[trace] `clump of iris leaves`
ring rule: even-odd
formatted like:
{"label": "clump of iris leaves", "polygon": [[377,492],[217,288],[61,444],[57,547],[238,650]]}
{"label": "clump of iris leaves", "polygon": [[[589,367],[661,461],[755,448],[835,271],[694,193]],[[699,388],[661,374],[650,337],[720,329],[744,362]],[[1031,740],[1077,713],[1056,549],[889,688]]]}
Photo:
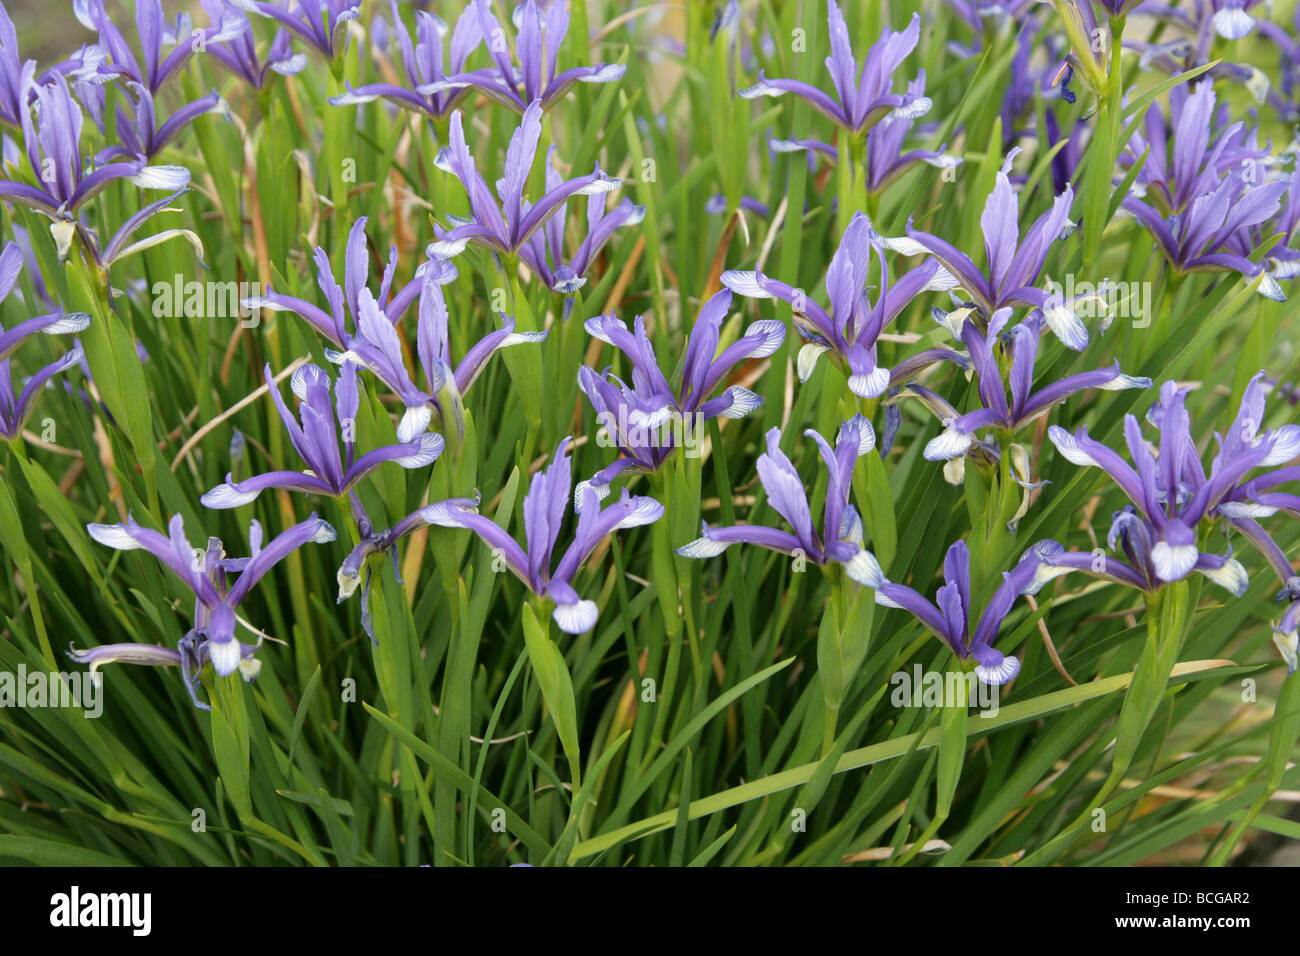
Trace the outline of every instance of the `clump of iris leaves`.
{"label": "clump of iris leaves", "polygon": [[[30,863],[179,865],[893,865],[1225,863],[1263,833],[1298,836],[1279,796],[1297,789],[1296,599],[1296,314],[1287,305],[1300,194],[1289,137],[1300,108],[1295,4],[1078,2],[829,3],[403,2],[76,0],[36,62],[36,13],[14,5],[0,23],[2,370],[0,377],[0,669],[99,675],[102,715],[74,707],[0,707],[0,861]],[[943,700],[900,701],[898,674],[974,675]],[[685,414],[689,431],[656,446],[647,436]]]}

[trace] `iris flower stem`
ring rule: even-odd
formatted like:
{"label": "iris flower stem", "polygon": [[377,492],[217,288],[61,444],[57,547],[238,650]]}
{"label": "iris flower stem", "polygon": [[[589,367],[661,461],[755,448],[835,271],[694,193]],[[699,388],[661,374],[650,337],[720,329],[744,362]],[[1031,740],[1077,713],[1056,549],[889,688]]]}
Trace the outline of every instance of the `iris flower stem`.
{"label": "iris flower stem", "polygon": [[[453,529],[429,528],[429,544],[442,584],[453,629],[459,624],[460,614],[459,590],[460,586],[459,564],[464,551],[453,538],[456,533]],[[456,495],[453,471],[454,462],[447,462],[442,467],[432,469],[429,488],[431,500],[446,499]]]}
{"label": "iris flower stem", "polygon": [[556,729],[559,742],[568,762],[573,796],[581,789],[581,766],[579,746],[577,738],[577,720],[572,680],[562,652],[550,637],[551,603],[549,599],[533,595],[525,605],[523,617],[523,627],[526,645],[534,676],[540,685],[545,703]]}
{"label": "iris flower stem", "polygon": [[1169,337],[1175,309],[1175,301],[1187,278],[1187,274],[1179,271],[1171,265],[1167,264],[1161,276],[1162,284],[1156,299],[1157,305],[1151,327],[1148,331],[1142,351],[1142,359],[1146,360]]}
{"label": "iris flower stem", "polygon": [[818,672],[823,685],[825,704],[822,751],[823,758],[833,749],[838,728],[838,714],[868,649],[874,608],[874,599],[847,576],[841,566],[832,564],[825,569],[830,587],[830,617],[819,630],[817,652]]}
{"label": "iris flower stem", "polygon": [[[834,638],[838,645],[837,650],[841,659],[845,648],[851,638],[850,629],[852,624],[850,610],[850,597],[847,593],[848,583],[842,573],[835,573],[832,578],[831,589],[831,602],[834,606],[835,624]],[[825,695],[826,699],[823,740],[821,754],[823,758],[832,751],[837,730],[839,710],[851,676],[841,670],[834,688],[827,686]],[[823,683],[827,682],[829,675],[822,673]]]}
{"label": "iris flower stem", "polygon": [[[504,350],[502,355],[520,396],[526,424],[526,429],[522,461],[525,468],[532,458],[541,427],[542,383],[542,368],[535,356],[516,354],[514,350]],[[500,261],[503,286],[510,290],[512,311],[519,331],[538,331],[536,320],[519,279],[517,256],[503,256]]]}
{"label": "iris flower stem", "polygon": [[[667,654],[660,691],[661,700],[666,694],[671,699],[680,668],[682,644],[682,618],[679,612],[679,604],[676,569],[673,557],[670,520],[659,520],[651,528],[654,577],[664,621],[664,632]],[[645,768],[659,754],[667,724],[670,707],[661,706],[656,709],[650,744],[645,753]],[[668,472],[672,466],[670,462],[668,467],[651,473],[649,477],[654,496],[664,502],[671,501]],[[693,654],[699,653],[692,643]]]}
{"label": "iris flower stem", "polygon": [[[968,505],[972,522],[971,551],[980,558],[972,570],[972,607],[982,607],[1000,581],[999,573],[1006,565],[1013,543],[1006,523],[1015,513],[1019,488],[1013,480],[1011,467],[1010,436],[1000,442],[1001,448],[996,467],[976,466],[967,469]],[[970,495],[971,481],[988,483],[982,494]]]}
{"label": "iris flower stem", "polygon": [[[321,162],[324,167],[325,191],[333,203],[335,210],[345,209],[349,185],[343,178],[343,164],[346,158],[356,159],[347,155],[350,144],[348,121],[355,121],[356,110],[330,106],[327,102],[325,106]],[[346,91],[338,69],[334,65],[342,66],[341,56],[331,66],[332,75],[328,87],[328,96],[338,96]],[[342,219],[336,219],[333,234],[335,251],[342,248],[346,235]]]}
{"label": "iris flower stem", "polygon": [[848,148],[841,150],[837,167],[838,199],[836,228],[838,235],[843,235],[854,213],[860,211],[869,214],[865,174],[866,134],[855,134],[842,129],[840,133],[841,143]]}
{"label": "iris flower stem", "polygon": [[1161,703],[1168,680],[1187,632],[1192,610],[1191,584],[1183,579],[1146,595],[1147,638],[1134,677],[1121,708],[1110,772],[1096,799],[1098,805],[1113,793],[1130,767],[1145,732]]}

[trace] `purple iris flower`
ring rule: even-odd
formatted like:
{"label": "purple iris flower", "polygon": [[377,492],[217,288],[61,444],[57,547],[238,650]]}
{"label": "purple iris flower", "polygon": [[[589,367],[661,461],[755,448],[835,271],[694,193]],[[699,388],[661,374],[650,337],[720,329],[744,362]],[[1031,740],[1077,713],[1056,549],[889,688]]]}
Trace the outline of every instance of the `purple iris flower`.
{"label": "purple iris flower", "polygon": [[[912,149],[904,152],[905,141],[915,122],[913,116],[889,114],[869,131],[867,139],[867,161],[866,165],[867,187],[869,193],[879,193],[916,164],[923,163],[942,169],[952,169],[961,164],[962,158],[946,155],[947,143],[940,145],[939,150]],[[908,95],[914,102],[925,99],[926,76],[924,70],[920,70],[916,78],[908,85]]]}
{"label": "purple iris flower", "polygon": [[[1034,392],[1033,387],[1034,367],[1041,339],[1041,320],[1031,319],[1003,332],[1013,310],[1000,308],[990,320],[986,333],[967,317],[961,325],[961,338],[968,350],[977,379],[981,408],[962,414],[939,395],[919,385],[906,386],[904,391],[922,399],[944,424],[944,431],[927,444],[923,457],[935,461],[951,461],[967,455],[976,446],[994,462],[998,456],[997,446],[975,438],[978,431],[988,428],[1004,429],[1012,436],[1073,394],[1092,388],[1111,390],[1152,387],[1152,380],[1122,374],[1117,360],[1111,367],[1067,376]],[[1011,359],[1005,380],[998,352]],[[1006,397],[1010,385],[1010,402]]]}
{"label": "purple iris flower", "polygon": [[463,72],[466,61],[482,40],[479,14],[471,7],[464,8],[452,32],[446,65],[444,67],[444,38],[448,32],[447,24],[435,15],[423,10],[416,10],[415,44],[399,13],[396,0],[391,0],[393,27],[401,53],[408,85],[381,83],[367,84],[354,89],[349,85],[345,94],[331,98],[330,103],[336,106],[366,103],[381,98],[434,119],[441,119],[451,112],[471,88],[467,85],[430,93],[420,91],[431,84],[445,80],[447,74],[457,75]]}
{"label": "purple iris flower", "polygon": [[[752,298],[777,298],[792,305],[797,329],[808,341],[798,354],[798,372],[801,382],[811,377],[820,356],[828,352],[848,377],[848,388],[859,397],[874,398],[931,363],[957,358],[949,349],[923,350],[891,371],[877,363],[877,340],[892,321],[923,291],[952,289],[954,278],[932,259],[906,273],[893,283],[889,283],[882,241],[860,211],[853,216],[827,269],[826,285],[830,314],[803,291],[753,271],[727,271],[720,276],[723,285],[740,295]],[[867,297],[866,286],[873,248],[881,264],[881,288],[874,304]]]}
{"label": "purple iris flower", "polygon": [[[869,194],[879,193],[918,163],[923,163],[942,169],[951,169],[961,164],[962,158],[946,154],[947,144],[941,145],[938,151],[919,149],[904,150],[905,141],[914,124],[912,116],[891,114],[886,116],[867,132],[866,186]],[[803,150],[820,153],[833,161],[838,161],[838,148],[828,143],[813,139],[793,139],[771,141],[771,147],[778,152],[792,152]],[[908,94],[915,99],[924,99],[926,79],[925,73],[922,69],[908,88]]]}
{"label": "purple iris flower", "polygon": [[[1290,561],[1259,524],[1259,519],[1269,517],[1281,511],[1300,518],[1300,496],[1278,489],[1300,479],[1300,466],[1286,465],[1234,484],[1223,493],[1211,515],[1223,518],[1252,543],[1274,569],[1285,585],[1295,577]],[[1266,396],[1271,389],[1262,370],[1247,385],[1237,414],[1226,435],[1218,437],[1220,448],[1215,464],[1244,454],[1263,443],[1271,444],[1272,450],[1260,467],[1283,464],[1300,457],[1300,425],[1285,425],[1275,429],[1262,429],[1266,411]],[[1300,589],[1294,597],[1300,598]]]}
{"label": "purple iris flower", "polygon": [[1069,348],[1082,351],[1088,343],[1088,330],[1076,313],[1061,298],[1035,286],[1052,244],[1070,233],[1074,225],[1068,217],[1074,194],[1068,183],[1051,208],[1039,217],[1022,236],[1018,224],[1019,201],[1008,176],[1018,148],[1009,151],[980,217],[987,259],[987,272],[981,271],[970,257],[939,237],[907,227],[908,240],[890,240],[891,247],[905,254],[930,253],[957,277],[959,287],[969,295],[983,316],[990,317],[999,309],[1011,306],[1025,306],[1040,310],[1048,328]]}
{"label": "purple iris flower", "polygon": [[[77,346],[40,370],[27,381],[20,393],[15,394],[10,363],[12,354],[31,336],[38,333],[54,335],[79,332],[89,326],[90,318],[86,313],[65,313],[61,311],[25,320],[6,330],[0,327],[0,434],[10,441],[18,439],[39,393],[53,376],[79,363],[82,359],[82,350]],[[23,255],[17,243],[9,240],[0,251],[0,301],[4,300],[13,289],[23,265]]]}
{"label": "purple iris flower", "polygon": [[[291,312],[301,317],[338,349],[346,349],[353,334],[348,329],[349,318],[354,329],[360,324],[359,300],[361,291],[369,289],[370,258],[365,235],[366,217],[359,217],[351,227],[345,248],[343,269],[344,275],[343,287],[338,284],[327,251],[317,246],[312,255],[317,268],[317,284],[328,305],[328,311],[300,298],[270,291],[264,296],[247,298],[242,304],[247,308]],[[393,244],[377,293],[371,297],[391,323],[399,321],[420,294],[425,276],[431,273],[439,282],[451,281],[457,272],[452,264],[441,260],[429,260],[417,270],[412,282],[390,296],[397,265],[397,249]]]}
{"label": "purple iris flower", "polygon": [[[284,75],[295,75],[304,69],[307,63],[305,54],[292,52],[290,33],[282,29],[277,29],[265,57],[258,57],[256,36],[250,24],[244,19],[246,26],[238,35],[222,41],[209,43],[206,51],[228,72],[242,80],[254,89],[262,90],[272,72]],[[241,16],[227,0],[201,0],[203,7],[214,23]]]}
{"label": "purple iris flower", "polygon": [[129,112],[119,103],[115,131],[118,141],[101,152],[98,158],[102,161],[137,158],[151,160],[202,114],[225,111],[225,104],[216,90],[180,108],[159,125],[154,98],[147,88],[133,81],[128,81],[125,86],[134,100],[133,109]]}
{"label": "purple iris flower", "polygon": [[[1032,550],[1038,561],[1036,576],[1026,593],[1034,594],[1049,581],[1069,573],[1076,572],[1150,593],[1158,590],[1170,581],[1161,575],[1166,557],[1157,559],[1155,554],[1166,542],[1160,540],[1161,531],[1131,505],[1112,515],[1112,524],[1107,547],[1124,558],[1108,556],[1099,549],[1092,551],[1067,551],[1058,542],[1048,539],[1038,542]],[[1182,577],[1194,569],[1239,598],[1246,592],[1250,581],[1243,565],[1229,554],[1221,555],[1199,552]],[[1179,547],[1195,547],[1194,543]]]}
{"label": "purple iris flower", "polygon": [[705,421],[716,417],[741,418],[762,404],[762,398],[740,385],[727,386],[717,397],[709,398],[739,362],[769,357],[779,349],[786,335],[783,322],[765,319],[751,324],[741,338],[718,354],[721,328],[731,304],[732,292],[724,289],[705,302],[692,328],[685,353],[682,385],[675,391],[661,371],[640,315],[635,318],[633,330],[612,314],[589,319],[584,326],[592,336],[618,349],[633,366],[630,387],[607,369],[601,374],[586,366],[579,369],[578,380],[604,430],[618,448],[621,457],[589,480],[602,498],[608,493],[610,481],[627,469],[655,472],[679,445],[677,435],[659,435],[664,426],[681,424],[681,442],[687,441],[687,429],[697,433]]}
{"label": "purple iris flower", "polygon": [[[1293,464],[1267,472],[1235,485],[1224,494],[1214,513],[1243,535],[1269,563],[1284,585],[1276,599],[1290,605],[1273,627],[1273,639],[1292,674],[1297,668],[1297,627],[1300,623],[1300,579],[1287,556],[1258,521],[1281,511],[1300,518],[1300,496],[1279,490],[1284,486],[1300,480],[1300,466]],[[1273,450],[1267,464],[1278,464],[1290,458],[1300,457],[1300,425],[1287,425],[1261,433],[1261,425],[1265,416],[1265,398],[1273,386],[1262,370],[1254,376],[1245,390],[1240,408],[1227,435],[1220,438],[1220,456],[1238,454],[1262,441],[1272,440]],[[1284,388],[1283,397],[1291,398]]]}
{"label": "purple iris flower", "polygon": [[35,210],[55,220],[54,229],[61,253],[65,252],[76,228],[76,214],[81,207],[115,180],[124,178],[141,188],[175,190],[187,186],[190,176],[189,171],[180,166],[150,166],[142,159],[110,163],[89,171],[82,157],[80,146],[83,119],[81,109],[72,97],[63,76],[56,74],[49,85],[33,86],[39,125],[33,122],[31,110],[23,109],[21,117],[27,156],[38,185],[0,178],[0,197]]}
{"label": "purple iris flower", "polygon": [[1289,184],[1287,180],[1256,183],[1262,165],[1255,161],[1268,154],[1253,147],[1245,138],[1243,123],[1232,124],[1215,136],[1215,95],[1210,81],[1202,81],[1190,95],[1178,88],[1171,93],[1172,147],[1167,147],[1169,132],[1157,105],[1147,112],[1145,138],[1136,135],[1127,152],[1130,160],[1146,151],[1148,159],[1137,180],[1141,193],[1124,198],[1123,205],[1152,235],[1168,260],[1177,271],[1234,271],[1249,280],[1266,273],[1259,292],[1276,301],[1286,297],[1264,266],[1248,259],[1256,241],[1256,228],[1277,214]]}
{"label": "purple iris flower", "polygon": [[553,618],[560,629],[570,634],[584,634],[596,625],[599,609],[594,601],[582,599],[572,585],[573,579],[601,541],[615,531],[652,523],[663,515],[664,506],[650,497],[630,496],[625,488],[619,500],[602,508],[597,491],[585,482],[572,495],[578,519],[570,545],[556,563],[552,558],[571,496],[571,465],[568,456],[569,438],[562,440],[549,467],[533,476],[523,504],[526,546],[522,548],[500,525],[483,515],[456,507],[442,508],[435,523],[465,528],[475,533],[537,597],[554,601]]}
{"label": "purple iris flower", "polygon": [[966,543],[960,539],[947,550],[944,563],[945,584],[937,590],[935,604],[909,586],[887,581],[874,585],[876,604],[906,610],[943,641],[962,660],[975,660],[974,672],[981,681],[994,685],[1005,684],[1016,676],[1021,665],[1017,657],[1003,654],[992,646],[1004,621],[1016,601],[1033,583],[1038,563],[1037,555],[1026,556],[1009,572],[1004,572],[1003,578],[971,632],[970,555]]}
{"label": "purple iris flower", "polygon": [[236,482],[227,474],[227,481],[205,494],[200,501],[209,508],[233,508],[248,504],[269,488],[282,488],[299,492],[340,498],[346,495],[367,475],[389,461],[411,470],[432,464],[444,449],[443,437],[427,432],[408,442],[382,447],[358,456],[356,452],[355,432],[359,401],[355,364],[344,361],[335,386],[332,402],[330,376],[321,368],[308,364],[298,369],[291,378],[292,389],[301,401],[299,408],[300,426],[275,385],[269,363],[264,370],[265,378],[290,439],[301,460],[309,467],[307,471],[275,471]]}
{"label": "purple iris flower", "polygon": [[68,655],[78,662],[91,664],[92,671],[107,663],[122,662],[160,666],[179,665],[191,697],[200,709],[211,709],[198,700],[196,692],[200,668],[209,661],[217,674],[224,677],[238,670],[247,681],[255,678],[261,664],[252,658],[261,642],[249,646],[236,638],[237,609],[254,585],[284,558],[309,542],[324,543],[335,540],[335,529],[314,515],[262,545],[263,531],[257,520],[250,523],[250,558],[227,559],[220,539],[209,537],[206,549],[192,548],[185,535],[181,515],[171,517],[168,536],[140,525],[130,516],[125,524],[88,524],[89,536],[101,544],[119,550],[146,549],[190,589],[195,596],[194,627],[179,641],[177,650],[134,643],[112,644],[83,650],[71,649]]}
{"label": "purple iris flower", "polygon": [[[337,364],[348,360],[371,371],[404,402],[406,410],[398,426],[398,441],[410,442],[427,428],[435,412],[443,413],[443,428],[449,427],[448,412],[454,420],[457,433],[463,428],[459,402],[492,355],[501,348],[545,339],[547,332],[515,332],[513,320],[505,318],[501,328],[489,333],[463,353],[453,372],[447,328],[447,309],[440,286],[456,277],[455,265],[436,256],[421,265],[410,283],[390,296],[397,260],[397,248],[392,246],[377,294],[369,290],[369,260],[364,229],[367,220],[363,216],[352,225],[345,251],[343,287],[337,283],[327,253],[319,246],[315,251],[318,284],[328,304],[328,311],[299,298],[273,292],[243,301],[246,307],[291,312],[300,316],[337,348],[326,350],[326,357]],[[420,389],[411,379],[395,327],[418,296],[417,350],[428,390]]]}
{"label": "purple iris flower", "polygon": [[920,14],[914,14],[906,29],[898,33],[885,28],[877,42],[868,49],[860,70],[855,61],[845,20],[835,0],[828,0],[828,21],[830,33],[831,53],[825,62],[835,90],[835,98],[811,85],[795,80],[766,78],[761,70],[757,84],[740,91],[740,96],[747,99],[793,93],[849,134],[860,135],[889,115],[911,119],[918,118],[928,112],[932,104],[929,98],[911,92],[896,94],[891,92],[894,74],[918,43],[920,28]]}
{"label": "purple iris flower", "polygon": [[[1158,456],[1152,454],[1135,416],[1125,417],[1125,437],[1134,465],[1128,464],[1114,451],[1089,437],[1085,427],[1073,435],[1056,425],[1049,428],[1048,437],[1065,458],[1076,465],[1098,467],[1105,471],[1134,504],[1115,514],[1110,534],[1111,547],[1120,542],[1129,560],[1126,574],[1112,558],[1106,568],[1117,571],[1112,577],[1148,591],[1181,579],[1196,569],[1235,593],[1245,593],[1245,571],[1224,557],[1202,553],[1198,548],[1196,530],[1203,520],[1217,517],[1240,483],[1256,468],[1282,463],[1300,454],[1300,427],[1256,434],[1247,441],[1245,428],[1233,428],[1206,474],[1191,435],[1184,390],[1167,381],[1147,418],[1161,430]],[[1060,566],[1064,557],[1049,562]]]}
{"label": "purple iris flower", "polygon": [[[160,0],[135,0],[136,29],[143,60],[137,58],[125,36],[108,15],[101,0],[74,0],[73,6],[76,16],[85,27],[98,33],[100,46],[108,53],[108,62],[99,62],[97,71],[100,81],[121,77],[139,84],[154,96],[179,72],[190,57],[208,44],[232,40],[247,29],[247,20],[236,12],[223,10],[220,19],[215,18],[212,25],[201,31],[194,30],[188,14],[181,13],[172,24],[165,20]],[[169,54],[165,53],[165,46],[175,46]]]}
{"label": "purple iris flower", "polygon": [[527,0],[514,9],[513,20],[517,33],[515,40],[515,61],[511,56],[505,33],[493,11],[491,0],[473,0],[473,12],[477,15],[479,28],[495,67],[466,72],[462,71],[419,85],[416,91],[426,97],[472,88],[521,113],[538,102],[542,111],[550,110],[575,83],[605,83],[621,78],[627,69],[621,64],[599,64],[558,71],[557,59],[569,26],[568,0],[554,0],[544,9],[534,0]]}
{"label": "purple iris flower", "polygon": [[497,199],[492,193],[476,167],[465,141],[460,109],[451,114],[449,145],[442,148],[435,160],[435,166],[457,177],[469,196],[471,217],[447,231],[439,230],[439,238],[428,247],[430,255],[448,257],[457,255],[472,243],[505,255],[518,255],[537,273],[542,274],[542,266],[533,259],[533,248],[528,241],[562,206],[571,196],[601,194],[617,189],[622,181],[605,177],[598,165],[591,174],[566,180],[553,187],[548,184],[546,192],[533,204],[522,196],[534,163],[541,134],[542,105],[536,99],[524,112],[520,125],[511,136],[507,152],[504,176],[497,184]]}
{"label": "purple iris flower", "polygon": [[370,370],[402,399],[406,409],[396,431],[400,441],[411,441],[426,430],[436,411],[440,416],[442,430],[454,429],[456,437],[463,437],[464,421],[462,398],[493,355],[501,348],[544,341],[548,331],[516,332],[513,319],[503,316],[503,326],[485,335],[462,355],[453,372],[448,329],[448,312],[441,286],[431,273],[426,273],[420,295],[417,332],[417,352],[427,391],[416,386],[407,369],[400,339],[391,320],[383,314],[367,288],[359,292],[359,317],[357,334],[349,339],[346,352],[326,351],[326,357],[335,362],[353,361]]}
{"label": "purple iris flower", "polygon": [[[526,240],[526,253],[521,250],[521,257],[535,270],[550,289],[563,294],[572,294],[586,284],[586,270],[617,229],[640,223],[644,217],[644,207],[635,205],[630,199],[624,199],[612,210],[607,210],[604,192],[594,192],[587,196],[586,233],[573,256],[568,262],[564,261],[564,239],[568,219],[566,203]],[[551,161],[556,147],[552,146],[547,150],[545,187],[548,192],[562,190],[565,181]]]}
{"label": "purple iris flower", "polygon": [[347,33],[346,23],[360,17],[360,5],[349,0],[229,0],[230,4],[247,13],[253,13],[275,21],[295,36],[319,52],[327,60],[332,61],[346,49],[346,42],[339,44],[340,32]]}
{"label": "purple iris flower", "polygon": [[688,559],[715,557],[735,543],[753,544],[782,553],[800,556],[822,568],[840,565],[851,580],[869,587],[879,587],[885,580],[877,558],[862,547],[862,522],[855,507],[850,502],[853,470],[858,458],[870,452],[875,446],[875,433],[869,421],[859,414],[841,425],[833,448],[817,431],[808,428],[803,434],[817,443],[828,474],[821,536],[815,530],[810,503],[801,477],[780,446],[780,429],[772,428],[766,435],[767,451],[758,457],[757,470],[769,504],[793,528],[793,532],[753,524],[719,528],[703,523],[701,537],[675,550]]}
{"label": "purple iris flower", "polygon": [[1145,152],[1148,157],[1135,180],[1135,193],[1166,216],[1184,214],[1196,199],[1214,191],[1223,182],[1224,174],[1267,158],[1268,150],[1254,146],[1249,140],[1244,121],[1231,122],[1227,104],[1218,104],[1212,82],[1203,80],[1189,90],[1185,84],[1174,87],[1169,96],[1169,121],[1158,103],[1149,107],[1144,119],[1144,129],[1135,132],[1117,161],[1123,168],[1132,167]]}

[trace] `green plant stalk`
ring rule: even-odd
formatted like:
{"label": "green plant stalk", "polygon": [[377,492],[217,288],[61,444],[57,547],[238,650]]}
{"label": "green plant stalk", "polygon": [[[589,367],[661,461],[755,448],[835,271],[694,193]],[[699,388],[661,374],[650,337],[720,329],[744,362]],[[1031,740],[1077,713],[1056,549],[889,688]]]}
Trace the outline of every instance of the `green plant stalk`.
{"label": "green plant stalk", "polygon": [[550,608],[548,599],[534,597],[525,603],[522,610],[524,639],[530,662],[569,765],[573,793],[577,794],[581,788],[581,769],[576,708],[572,679],[563,655],[549,635]]}
{"label": "green plant stalk", "polygon": [[848,577],[839,565],[831,565],[824,570],[830,586],[830,599],[818,634],[817,653],[818,671],[822,684],[825,708],[821,756],[825,757],[832,751],[836,737],[839,711],[867,653],[875,604],[872,596]]}
{"label": "green plant stalk", "polygon": [[866,149],[866,133],[856,134],[842,129],[838,132],[840,146],[836,170],[839,200],[837,210],[836,225],[837,235],[842,236],[855,212],[868,212],[869,199],[866,189],[865,169]]}

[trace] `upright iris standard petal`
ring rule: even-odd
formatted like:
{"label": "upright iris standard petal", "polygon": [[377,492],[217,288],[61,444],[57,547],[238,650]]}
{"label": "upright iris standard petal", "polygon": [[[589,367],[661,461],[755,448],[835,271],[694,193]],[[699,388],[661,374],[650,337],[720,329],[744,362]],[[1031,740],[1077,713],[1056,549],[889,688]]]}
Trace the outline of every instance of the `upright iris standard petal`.
{"label": "upright iris standard petal", "polygon": [[790,93],[799,97],[815,110],[849,133],[862,134],[888,116],[914,120],[929,111],[932,102],[910,85],[902,94],[892,92],[894,75],[917,44],[920,34],[920,16],[914,13],[905,30],[896,32],[886,27],[875,44],[868,48],[859,69],[855,60],[844,16],[835,0],[828,0],[828,24],[830,32],[831,52],[825,63],[834,95],[801,81],[770,78],[760,71],[757,83],[739,92],[742,98],[775,97]]}
{"label": "upright iris standard petal", "polygon": [[469,245],[476,245],[500,254],[520,257],[536,271],[543,272],[543,264],[529,240],[562,210],[567,200],[575,196],[598,196],[618,188],[621,180],[607,178],[597,165],[592,173],[565,180],[549,176],[545,190],[535,201],[528,201],[523,194],[535,161],[542,130],[543,104],[535,99],[525,109],[519,126],[512,135],[507,151],[504,174],[498,182],[495,196],[478,170],[465,140],[461,110],[451,114],[449,144],[442,148],[435,160],[438,168],[453,175],[460,181],[468,197],[472,217],[447,230],[436,228],[438,239],[428,247],[430,256],[450,257],[458,255]]}
{"label": "upright iris standard petal", "polygon": [[[448,84],[448,77],[462,75],[467,60],[483,40],[479,13],[472,7],[463,8],[453,32],[436,14],[423,10],[415,10],[416,27],[414,37],[404,23],[396,0],[390,0],[392,35],[396,37],[405,76],[404,84],[382,82],[353,87],[349,84],[344,94],[330,98],[331,105],[342,106],[366,103],[382,98],[398,106],[438,120],[447,116],[473,88],[469,83]],[[451,32],[449,49],[445,50],[444,37]]]}

